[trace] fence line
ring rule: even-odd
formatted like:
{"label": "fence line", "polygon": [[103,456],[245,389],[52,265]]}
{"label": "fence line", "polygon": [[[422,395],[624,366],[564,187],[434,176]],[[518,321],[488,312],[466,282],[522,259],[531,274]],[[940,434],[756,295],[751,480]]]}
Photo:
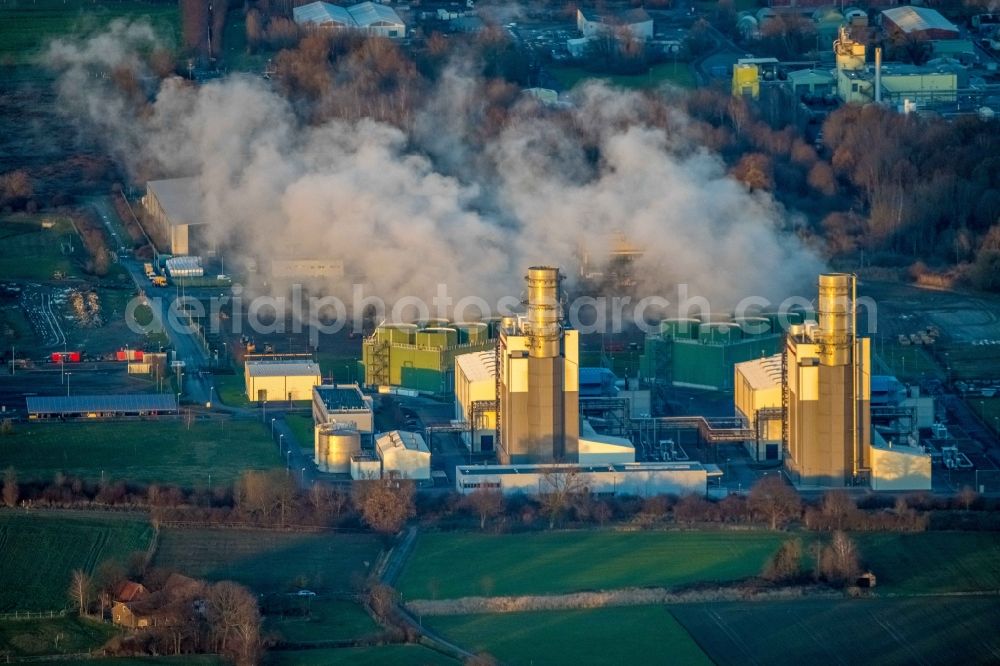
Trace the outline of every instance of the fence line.
{"label": "fence line", "polygon": [[57,611],[52,610],[46,611],[17,611],[0,614],[0,621],[20,620],[50,619],[58,617],[65,617],[67,612],[65,609]]}

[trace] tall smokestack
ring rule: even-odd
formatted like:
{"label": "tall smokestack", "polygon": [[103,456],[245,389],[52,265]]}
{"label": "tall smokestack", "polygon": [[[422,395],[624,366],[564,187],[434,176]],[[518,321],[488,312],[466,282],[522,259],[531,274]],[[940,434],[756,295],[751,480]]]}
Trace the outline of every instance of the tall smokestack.
{"label": "tall smokestack", "polygon": [[575,462],[578,458],[579,420],[578,398],[579,386],[578,333],[572,329],[564,329],[560,285],[562,277],[556,267],[536,266],[529,268],[527,277],[527,313],[520,327],[507,319],[501,329],[498,343],[497,430],[498,457],[503,464]]}
{"label": "tall smokestack", "polygon": [[854,276],[849,274],[824,274],[819,276],[818,326],[816,337],[820,345],[820,364],[830,366],[844,366],[851,362],[851,352],[852,336],[854,331],[852,293]]}
{"label": "tall smokestack", "polygon": [[881,85],[882,47],[876,47],[875,52],[875,103],[880,104],[882,100]]}
{"label": "tall smokestack", "polygon": [[529,355],[535,358],[552,358],[559,355],[562,332],[561,320],[562,316],[560,298],[560,282],[562,278],[559,274],[558,268],[543,266],[530,267],[526,278],[528,287],[527,330],[529,341]]}

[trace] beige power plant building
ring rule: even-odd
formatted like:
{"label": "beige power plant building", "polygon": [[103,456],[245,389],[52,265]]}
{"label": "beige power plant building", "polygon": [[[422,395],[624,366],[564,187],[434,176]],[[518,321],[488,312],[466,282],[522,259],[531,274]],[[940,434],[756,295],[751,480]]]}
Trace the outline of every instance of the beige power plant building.
{"label": "beige power plant building", "polygon": [[561,276],[556,267],[530,267],[527,277],[527,314],[519,317],[505,317],[500,327],[498,344],[497,453],[501,464],[547,463],[576,461],[578,456],[579,423],[578,392],[579,374],[578,331],[562,327]]}
{"label": "beige power plant building", "polygon": [[[932,487],[930,455],[915,443],[886,441],[872,426],[872,395],[870,339],[856,335],[856,278],[849,274],[820,275],[817,319],[788,327],[783,353],[735,365],[734,404],[737,414],[757,438],[745,444],[757,461],[784,459],[786,473],[799,487],[838,487],[865,484],[876,490],[928,490]],[[908,398],[918,410],[922,405]],[[904,399],[902,407],[911,405]]]}
{"label": "beige power plant building", "polygon": [[785,423],[787,447],[786,467],[794,481],[803,486],[839,487],[853,485],[868,476],[870,469],[869,452],[871,427],[870,418],[870,339],[858,337],[856,329],[856,277],[846,274],[824,274],[819,277],[818,321],[791,327],[786,338],[784,357],[786,381],[786,416]]}

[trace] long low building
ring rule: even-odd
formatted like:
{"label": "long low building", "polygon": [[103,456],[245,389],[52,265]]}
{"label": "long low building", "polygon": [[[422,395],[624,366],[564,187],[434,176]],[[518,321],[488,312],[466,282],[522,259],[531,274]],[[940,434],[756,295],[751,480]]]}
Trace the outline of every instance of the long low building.
{"label": "long low building", "polygon": [[319,364],[312,361],[250,360],[245,362],[245,378],[246,394],[251,401],[304,401],[313,399],[313,387],[322,384]]}
{"label": "long low building", "polygon": [[493,490],[506,494],[540,495],[570,490],[601,496],[623,495],[645,497],[665,494],[680,495],[692,494],[706,495],[708,476],[716,477],[722,475],[717,466],[691,462],[668,462],[664,463],[631,463],[600,465],[535,464],[521,465],[464,465],[456,467],[456,490],[462,494],[468,494],[480,489]]}
{"label": "long low building", "polygon": [[50,397],[34,396],[26,398],[29,419],[60,418],[93,418],[131,416],[148,416],[177,413],[178,409],[176,398],[173,394],[113,394],[107,395],[52,396]]}

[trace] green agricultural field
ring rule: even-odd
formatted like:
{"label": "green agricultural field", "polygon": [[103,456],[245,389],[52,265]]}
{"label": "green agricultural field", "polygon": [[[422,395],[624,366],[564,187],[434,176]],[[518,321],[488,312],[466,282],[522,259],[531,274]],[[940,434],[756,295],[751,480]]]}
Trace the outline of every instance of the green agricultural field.
{"label": "green agricultural field", "polygon": [[582,81],[591,80],[605,80],[616,86],[635,89],[653,89],[665,84],[670,84],[684,88],[694,88],[696,84],[693,71],[687,62],[670,62],[652,66],[647,74],[625,75],[615,75],[594,73],[580,67],[564,66],[548,68],[548,72],[566,88],[570,89]]}
{"label": "green agricultural field", "polygon": [[[6,280],[51,280],[57,273],[70,278],[81,276],[80,267],[86,256],[86,250],[67,217],[24,214],[14,214],[0,215],[0,273]],[[0,45],[3,41],[3,10],[0,8]],[[47,229],[42,226],[43,220],[51,221],[55,225]]]}
{"label": "green agricultural field", "polygon": [[352,579],[366,575],[381,551],[378,540],[373,534],[319,533],[302,533],[262,530],[208,529],[184,529],[164,528],[153,564],[192,576],[212,580],[230,579],[242,583],[261,593],[284,592],[304,588],[323,593],[350,591]]}
{"label": "green agricultural field", "polygon": [[855,538],[863,561],[877,574],[879,591],[903,594],[915,594],[945,592],[1000,591],[1000,534],[992,532],[925,532],[913,534],[857,534]]}
{"label": "green agricultural field", "polygon": [[323,649],[296,651],[270,651],[262,662],[266,666],[382,666],[389,664],[420,666],[454,666],[460,662],[421,645],[408,645],[404,644],[353,648]]}
{"label": "green agricultural field", "polygon": [[[641,586],[681,586],[694,583],[726,582],[757,575],[768,558],[789,533],[696,531],[619,533],[607,531],[553,532],[511,535],[491,535],[472,533],[421,533],[399,586],[406,599],[447,598],[475,595],[547,594]],[[889,533],[865,533],[854,535],[864,563],[877,574],[880,591],[904,594],[1000,590],[1000,534],[985,532],[925,532],[909,534]],[[799,533],[805,547],[827,535]]]}
{"label": "green agricultural field", "polygon": [[118,631],[109,624],[72,617],[62,617],[42,620],[18,620],[0,621],[0,655],[15,657],[25,657],[41,655],[66,654],[85,652],[99,647]]}
{"label": "green agricultural field", "polygon": [[406,599],[451,598],[473,595],[540,594],[646,586],[677,586],[694,583],[731,581],[757,575],[764,563],[787,535],[763,532],[651,532],[572,531],[503,535],[456,533],[424,533],[419,536],[415,550],[404,571],[400,587]]}
{"label": "green agricultural field", "polygon": [[308,614],[303,616],[278,618],[269,617],[265,624],[265,632],[275,632],[286,642],[299,644],[338,640],[359,639],[379,633],[381,629],[359,604],[348,600],[318,597],[311,599],[307,598],[302,601],[303,606],[308,606]]}
{"label": "green agricultural field", "polygon": [[8,0],[0,5],[0,64],[23,64],[31,62],[37,58],[51,39],[64,36],[91,34],[103,28],[115,18],[148,18],[168,47],[176,45],[179,28],[179,11],[177,3],[166,0],[158,1],[124,0]]}
{"label": "green agricultural field", "polygon": [[154,532],[147,522],[123,517],[95,518],[90,515],[68,518],[52,517],[42,513],[11,512],[0,513],[0,612],[57,610],[68,606],[67,591],[73,569],[91,571],[105,559],[116,559],[124,563],[132,552],[147,550]]}
{"label": "green agricultural field", "polygon": [[487,652],[505,664],[572,664],[576,666],[607,664],[610,658],[621,664],[650,664],[691,665],[712,663],[683,627],[673,618],[663,605],[580,610],[509,613],[425,618],[425,623],[456,644],[475,652]]}
{"label": "green agricultural field", "polygon": [[229,484],[245,470],[271,468],[281,466],[275,448],[270,444],[268,431],[258,422],[225,420],[193,421],[189,427],[181,420],[164,418],[155,420],[70,423],[31,422],[17,425],[13,435],[0,440],[0,462],[15,467],[21,479],[51,480],[57,471],[94,480],[116,481],[172,483],[188,486],[208,485],[208,474],[213,485]]}
{"label": "green agricultural field", "polygon": [[773,663],[802,664],[971,664],[996,663],[1000,652],[1000,634],[995,630],[1000,622],[1000,605],[995,598],[965,598],[874,599],[674,605],[670,610],[715,663],[722,665],[769,664]]}

